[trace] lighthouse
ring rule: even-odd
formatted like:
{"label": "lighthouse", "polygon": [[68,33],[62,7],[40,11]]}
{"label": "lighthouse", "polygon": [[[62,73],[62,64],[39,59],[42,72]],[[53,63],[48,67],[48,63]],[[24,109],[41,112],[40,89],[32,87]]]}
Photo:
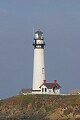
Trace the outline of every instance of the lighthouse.
{"label": "lighthouse", "polygon": [[45,80],[45,72],[44,57],[44,49],[45,43],[43,35],[43,32],[39,30],[35,32],[34,35],[34,40],[33,44],[34,48],[34,55],[33,70],[33,80],[32,93],[35,94],[40,94],[41,92],[40,86],[42,85],[44,80]]}

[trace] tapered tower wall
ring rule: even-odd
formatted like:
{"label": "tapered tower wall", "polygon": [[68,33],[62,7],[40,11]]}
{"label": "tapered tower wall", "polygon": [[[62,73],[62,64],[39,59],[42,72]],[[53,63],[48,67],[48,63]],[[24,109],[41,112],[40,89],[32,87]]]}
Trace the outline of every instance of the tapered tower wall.
{"label": "tapered tower wall", "polygon": [[40,85],[44,82],[42,81],[45,80],[45,72],[44,59],[44,49],[34,49],[34,61],[33,74],[33,90],[41,90],[39,89]]}

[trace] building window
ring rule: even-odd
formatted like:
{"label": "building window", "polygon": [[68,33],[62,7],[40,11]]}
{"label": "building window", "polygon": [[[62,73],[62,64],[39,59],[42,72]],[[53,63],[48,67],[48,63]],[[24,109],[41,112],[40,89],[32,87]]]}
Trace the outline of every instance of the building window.
{"label": "building window", "polygon": [[53,91],[55,94],[55,87],[53,87]]}
{"label": "building window", "polygon": [[47,92],[47,88],[45,88],[45,92]]}
{"label": "building window", "polygon": [[44,92],[44,88],[42,88],[42,92]]}

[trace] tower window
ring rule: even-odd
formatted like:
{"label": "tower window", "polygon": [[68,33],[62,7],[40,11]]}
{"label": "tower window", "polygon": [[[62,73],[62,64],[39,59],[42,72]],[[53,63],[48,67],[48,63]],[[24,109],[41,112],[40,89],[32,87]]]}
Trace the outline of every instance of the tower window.
{"label": "tower window", "polygon": [[44,68],[42,68],[42,74],[46,73],[44,72]]}

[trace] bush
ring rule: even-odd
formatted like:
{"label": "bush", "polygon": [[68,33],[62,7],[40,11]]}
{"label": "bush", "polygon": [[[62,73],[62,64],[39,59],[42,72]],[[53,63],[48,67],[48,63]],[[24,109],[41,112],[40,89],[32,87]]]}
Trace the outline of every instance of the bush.
{"label": "bush", "polygon": [[67,108],[69,109],[64,110],[64,115],[67,115],[71,113],[72,111],[73,113],[73,109],[71,108]]}

